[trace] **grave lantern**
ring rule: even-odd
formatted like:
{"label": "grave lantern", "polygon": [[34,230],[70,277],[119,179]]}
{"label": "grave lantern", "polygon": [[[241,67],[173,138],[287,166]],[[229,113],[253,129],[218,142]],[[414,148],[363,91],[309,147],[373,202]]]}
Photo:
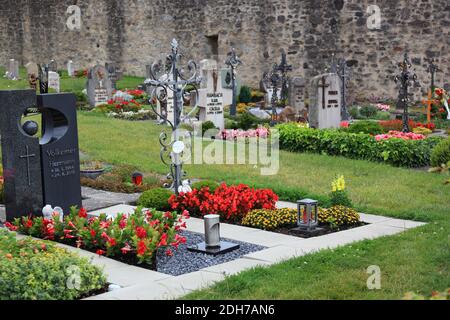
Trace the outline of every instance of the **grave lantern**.
{"label": "grave lantern", "polygon": [[310,199],[304,199],[297,202],[298,214],[298,219],[297,223],[299,228],[309,230],[314,230],[318,225],[318,201]]}
{"label": "grave lantern", "polygon": [[139,172],[134,172],[132,175],[132,180],[133,184],[137,186],[141,186],[143,183],[143,174]]}

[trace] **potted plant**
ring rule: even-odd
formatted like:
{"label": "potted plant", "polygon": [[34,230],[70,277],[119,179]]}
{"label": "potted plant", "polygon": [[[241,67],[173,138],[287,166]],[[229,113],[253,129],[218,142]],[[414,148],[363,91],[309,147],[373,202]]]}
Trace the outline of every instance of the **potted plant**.
{"label": "potted plant", "polygon": [[100,161],[85,161],[87,162],[82,162],[80,168],[80,176],[95,180],[97,178],[102,174],[104,173],[105,169],[103,165]]}

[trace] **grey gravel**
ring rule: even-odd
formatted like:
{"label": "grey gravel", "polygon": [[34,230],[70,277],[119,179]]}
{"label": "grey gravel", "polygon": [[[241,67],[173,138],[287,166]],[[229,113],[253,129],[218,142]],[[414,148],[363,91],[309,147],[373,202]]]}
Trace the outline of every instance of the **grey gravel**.
{"label": "grey gravel", "polygon": [[221,240],[233,242],[241,245],[239,249],[225,254],[216,256],[191,252],[186,248],[204,241],[204,235],[202,234],[185,231],[183,231],[180,235],[187,238],[186,244],[180,245],[178,250],[173,250],[174,255],[171,257],[166,256],[165,252],[159,252],[157,256],[157,271],[163,273],[176,276],[197,271],[204,268],[220,264],[238,259],[247,254],[265,249],[266,247],[238,241],[222,238]]}

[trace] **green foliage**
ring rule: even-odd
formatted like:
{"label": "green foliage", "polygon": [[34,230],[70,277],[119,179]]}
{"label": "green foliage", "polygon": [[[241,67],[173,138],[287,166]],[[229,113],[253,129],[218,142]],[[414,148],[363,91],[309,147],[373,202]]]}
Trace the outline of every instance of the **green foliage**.
{"label": "green foliage", "polygon": [[354,106],[349,108],[349,113],[353,119],[359,119],[360,117],[359,111],[357,106]]}
{"label": "green foliage", "polygon": [[178,127],[181,129],[191,132],[195,131],[194,130],[193,126],[187,123],[183,123]]}
{"label": "green foliage", "polygon": [[431,165],[434,167],[438,167],[444,164],[447,164],[450,160],[450,138],[446,138],[448,139],[442,141],[432,150],[431,157]]}
{"label": "green foliage", "polygon": [[297,210],[293,209],[283,208],[285,209],[269,210],[259,209],[250,211],[242,220],[242,225],[261,229],[266,230],[274,230],[284,226],[295,225],[297,218]]}
{"label": "green foliage", "polygon": [[238,125],[237,121],[230,119],[225,119],[225,129],[236,129],[234,130],[238,129]]}
{"label": "green foliage", "polygon": [[213,122],[211,121],[207,121],[202,123],[202,135],[203,137],[208,130],[216,129],[216,128]]}
{"label": "green foliage", "polygon": [[380,162],[384,162],[395,166],[414,167],[418,167],[429,166],[431,151],[442,139],[433,137],[422,140],[416,140],[390,139],[378,142],[375,138],[367,134],[359,134],[349,133],[331,129],[325,130],[318,130],[303,128],[299,128],[295,125],[291,124],[278,125],[280,136],[280,147],[286,150],[296,152],[307,152],[324,154]]}
{"label": "green foliage", "polygon": [[238,120],[238,126],[240,129],[247,130],[251,129],[256,127],[259,121],[259,119],[248,112],[245,112],[241,114]]}
{"label": "green foliage", "polygon": [[143,207],[160,210],[164,211],[172,209],[168,203],[168,199],[171,197],[172,193],[170,190],[163,188],[156,188],[144,192],[140,197],[137,202],[138,205]]}
{"label": "green foliage", "polygon": [[352,203],[348,196],[347,192],[344,190],[339,190],[331,192],[330,197],[331,205],[334,206],[340,205],[348,207],[352,207]]}
{"label": "green foliage", "polygon": [[351,133],[363,133],[375,135],[383,133],[384,131],[383,129],[378,122],[372,121],[359,121],[352,123],[349,127],[347,131]]}
{"label": "green foliage", "polygon": [[366,118],[372,118],[376,116],[378,112],[378,110],[376,106],[370,105],[366,105],[362,107],[361,107],[359,111],[360,115]]}
{"label": "green foliage", "polygon": [[[28,238],[17,240],[15,233],[0,229],[0,300],[74,300],[104,288],[106,284],[106,279],[99,268],[90,264],[87,258],[81,258],[76,255],[58,247],[49,242],[39,241]],[[77,285],[76,281],[70,282],[71,275],[79,276],[80,281],[78,290],[74,285],[71,289],[72,284]]]}
{"label": "green foliage", "polygon": [[360,217],[358,213],[353,209],[342,205],[338,205],[327,209],[319,208],[318,219],[320,224],[331,224],[338,227],[341,226],[352,226],[360,224]]}
{"label": "green foliage", "polygon": [[192,184],[192,189],[195,189],[200,190],[204,187],[208,187],[211,193],[212,193],[220,186],[217,182],[209,180],[204,180]]}
{"label": "green foliage", "polygon": [[247,86],[242,86],[239,95],[239,102],[242,103],[248,103],[252,102],[252,95],[251,88]]}

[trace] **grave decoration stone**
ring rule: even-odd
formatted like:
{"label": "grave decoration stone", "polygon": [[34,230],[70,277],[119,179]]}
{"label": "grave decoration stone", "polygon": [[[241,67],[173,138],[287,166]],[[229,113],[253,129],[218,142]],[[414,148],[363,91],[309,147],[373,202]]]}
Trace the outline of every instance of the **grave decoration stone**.
{"label": "grave decoration stone", "polygon": [[6,72],[5,77],[10,80],[19,80],[19,62],[14,59],[10,59],[8,65],[7,71]]}
{"label": "grave decoration stone", "polygon": [[327,73],[329,74],[324,74],[314,77],[311,82],[311,90],[309,111],[308,115],[310,126],[317,129],[332,128],[339,128],[341,121],[341,99],[340,80],[338,75],[333,73]]}
{"label": "grave decoration stone", "polygon": [[67,72],[69,77],[73,77],[75,74],[74,62],[71,60],[70,59],[67,63]]}
{"label": "grave decoration stone", "polygon": [[40,93],[43,94],[48,93],[48,77],[49,69],[48,65],[38,65],[39,70],[39,74],[38,76]]}
{"label": "grave decoration stone", "polygon": [[117,89],[117,81],[121,80],[123,75],[122,71],[118,70],[117,66],[113,63],[107,63],[106,62],[105,67],[108,72],[108,76],[111,81],[113,89]]}
{"label": "grave decoration stone", "polygon": [[306,97],[306,83],[304,78],[300,77],[293,77],[289,79],[289,105],[295,110],[297,114],[303,114],[306,109],[305,101]]}
{"label": "grave decoration stone", "polygon": [[198,90],[199,94],[199,98],[198,105],[200,110],[200,114],[199,119],[201,122],[212,121],[216,127],[223,131],[224,127],[224,113],[223,92],[218,88],[219,82],[219,74],[217,69],[204,69],[203,71],[206,76],[206,88]]}
{"label": "grave decoration stone", "polygon": [[37,64],[33,62],[30,62],[25,65],[27,72],[27,78],[31,89],[37,90],[37,81],[39,72],[39,68]]}
{"label": "grave decoration stone", "polygon": [[58,72],[58,68],[57,63],[56,61],[52,59],[48,65],[48,71],[54,72]]}
{"label": "grave decoration stone", "polygon": [[[22,90],[0,91],[0,107],[2,111],[0,115],[0,128],[4,174],[4,193],[7,221],[11,221],[18,217],[31,215],[42,215],[42,209],[46,204],[63,208],[64,212],[68,213],[71,206],[81,206],[81,196],[76,108],[76,97],[72,94],[50,94],[36,95],[35,90]],[[40,140],[36,135],[39,129],[37,123],[33,121],[28,121],[21,125],[21,120],[23,115],[29,107],[36,105],[42,114],[42,136]]]}
{"label": "grave decoration stone", "polygon": [[53,71],[49,71],[48,74],[48,87],[55,90],[58,94],[60,91],[60,77],[58,73]]}
{"label": "grave decoration stone", "polygon": [[106,104],[112,96],[113,88],[112,82],[108,76],[108,73],[105,67],[100,65],[97,65],[89,70],[88,76],[87,87],[87,93],[90,106],[94,107],[102,104]]}

